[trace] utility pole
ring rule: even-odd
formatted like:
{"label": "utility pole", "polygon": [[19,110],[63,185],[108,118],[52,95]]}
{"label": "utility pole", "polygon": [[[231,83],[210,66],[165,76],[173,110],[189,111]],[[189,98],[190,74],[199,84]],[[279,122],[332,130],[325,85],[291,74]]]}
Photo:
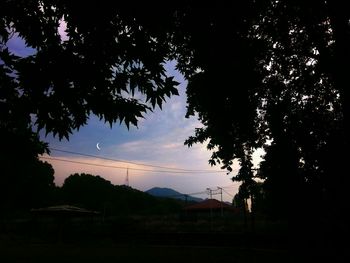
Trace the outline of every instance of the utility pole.
{"label": "utility pole", "polygon": [[[213,217],[212,204],[208,203],[210,204],[210,215],[211,229],[212,227],[212,219]],[[212,202],[212,192],[213,190],[209,188],[207,188],[208,193],[210,197],[210,201],[208,202]]]}
{"label": "utility pole", "polygon": [[209,188],[205,189],[207,190],[210,197],[211,200],[212,198],[212,192],[213,190]]}
{"label": "utility pole", "polygon": [[221,215],[223,218],[223,200],[222,193],[223,189],[220,187],[216,187],[220,190],[221,200]]}

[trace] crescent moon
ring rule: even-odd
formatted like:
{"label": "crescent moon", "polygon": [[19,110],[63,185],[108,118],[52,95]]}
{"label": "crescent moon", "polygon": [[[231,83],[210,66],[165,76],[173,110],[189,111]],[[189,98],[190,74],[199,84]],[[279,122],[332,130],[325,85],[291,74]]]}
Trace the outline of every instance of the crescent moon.
{"label": "crescent moon", "polygon": [[96,146],[97,149],[100,150],[99,143],[97,143]]}

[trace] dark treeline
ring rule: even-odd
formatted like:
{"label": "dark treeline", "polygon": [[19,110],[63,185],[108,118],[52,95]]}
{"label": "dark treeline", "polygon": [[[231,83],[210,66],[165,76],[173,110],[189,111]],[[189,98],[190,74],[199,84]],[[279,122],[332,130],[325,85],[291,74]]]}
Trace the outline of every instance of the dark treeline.
{"label": "dark treeline", "polygon": [[[48,177],[53,179],[52,174],[48,173],[45,175],[41,175],[41,182],[38,174],[36,174],[36,180],[30,183],[26,183],[25,186],[13,184],[10,189],[18,191],[21,189],[23,193],[8,191],[7,196],[11,198],[1,200],[4,208],[2,212],[3,216],[13,218],[27,216],[32,209],[42,208],[65,205],[73,206],[97,212],[103,217],[118,216],[147,215],[164,215],[179,214],[186,203],[180,200],[165,198],[157,198],[143,192],[124,185],[114,185],[109,181],[97,175],[85,174],[73,174],[66,178],[62,186],[60,187],[54,185],[53,180],[47,185]],[[46,164],[50,169],[45,172],[50,172],[52,169],[50,165]]]}
{"label": "dark treeline", "polygon": [[111,216],[144,215],[151,215],[174,214],[178,214],[185,203],[180,200],[161,198],[157,198],[143,192],[124,185],[114,185],[109,181],[99,176],[95,176],[88,174],[74,174],[66,178],[62,187],[58,188],[56,198],[58,198],[57,202],[74,205],[99,212],[105,216]]}

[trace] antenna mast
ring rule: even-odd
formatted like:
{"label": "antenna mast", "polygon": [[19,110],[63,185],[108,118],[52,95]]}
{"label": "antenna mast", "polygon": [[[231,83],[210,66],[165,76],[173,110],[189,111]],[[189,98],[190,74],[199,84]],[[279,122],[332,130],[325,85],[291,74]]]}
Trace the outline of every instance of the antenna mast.
{"label": "antenna mast", "polygon": [[125,185],[128,186],[129,186],[129,169],[127,168],[126,174]]}

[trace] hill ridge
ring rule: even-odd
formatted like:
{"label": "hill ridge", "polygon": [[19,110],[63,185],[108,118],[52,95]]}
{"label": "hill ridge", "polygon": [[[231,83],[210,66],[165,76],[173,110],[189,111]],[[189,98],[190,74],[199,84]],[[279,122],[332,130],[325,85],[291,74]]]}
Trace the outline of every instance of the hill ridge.
{"label": "hill ridge", "polygon": [[[144,192],[153,196],[160,197],[171,198],[183,200],[186,200],[186,194],[181,193],[171,188],[163,187],[154,187]],[[190,201],[199,202],[204,200],[201,198],[194,197],[190,195],[187,195],[187,200]]]}

